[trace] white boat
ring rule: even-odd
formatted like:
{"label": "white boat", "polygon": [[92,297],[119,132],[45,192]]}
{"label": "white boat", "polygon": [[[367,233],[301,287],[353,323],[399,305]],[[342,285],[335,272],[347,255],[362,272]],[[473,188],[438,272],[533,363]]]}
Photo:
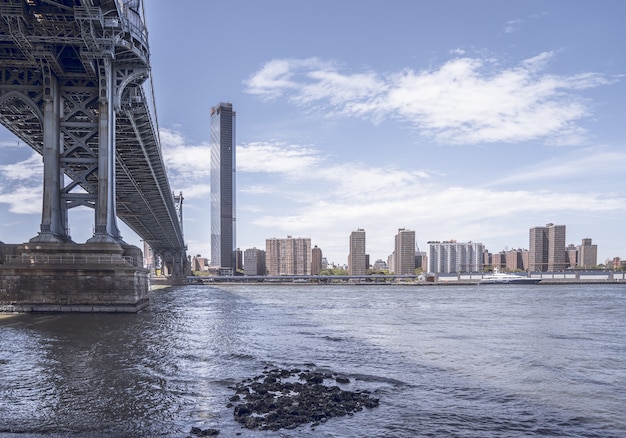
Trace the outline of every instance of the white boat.
{"label": "white boat", "polygon": [[506,273],[502,273],[496,268],[492,274],[484,276],[479,282],[479,284],[536,284],[540,282],[542,278],[535,278],[513,274]]}

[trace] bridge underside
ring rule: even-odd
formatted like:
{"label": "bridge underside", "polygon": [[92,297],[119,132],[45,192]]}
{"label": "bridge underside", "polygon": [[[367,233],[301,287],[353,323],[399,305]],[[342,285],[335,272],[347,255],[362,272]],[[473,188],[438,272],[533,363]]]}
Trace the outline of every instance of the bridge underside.
{"label": "bridge underside", "polygon": [[67,210],[77,206],[93,207],[95,213],[93,242],[123,242],[115,223],[117,216],[159,255],[186,261],[181,219],[182,195],[175,200],[167,178],[156,126],[149,103],[150,94],[144,90],[150,66],[147,33],[141,17],[141,1],[91,0],[4,0],[0,7],[0,122],[26,144],[42,155],[44,163],[44,194],[41,231],[34,241],[70,242]]}
{"label": "bridge underside", "polygon": [[[153,111],[152,93],[144,90],[149,84],[149,50],[141,0],[0,0],[0,123],[43,157],[43,198],[40,231],[27,244],[0,246],[4,256],[0,263],[0,310],[97,311],[137,311],[147,303],[148,278],[139,249],[124,244],[117,225],[118,216],[169,265],[174,276],[185,274],[187,262],[182,226],[182,195],[174,197],[166,173]],[[75,244],[69,234],[68,211],[79,205],[94,209],[94,233],[87,243]]]}

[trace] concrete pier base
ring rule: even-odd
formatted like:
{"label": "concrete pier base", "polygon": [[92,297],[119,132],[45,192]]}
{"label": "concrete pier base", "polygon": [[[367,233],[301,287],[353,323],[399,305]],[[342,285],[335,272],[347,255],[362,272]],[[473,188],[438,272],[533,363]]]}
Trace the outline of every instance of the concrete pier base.
{"label": "concrete pier base", "polygon": [[143,268],[143,258],[140,248],[114,243],[89,243],[83,244],[42,242],[17,245],[0,244],[0,312],[137,312],[148,305],[149,272]]}

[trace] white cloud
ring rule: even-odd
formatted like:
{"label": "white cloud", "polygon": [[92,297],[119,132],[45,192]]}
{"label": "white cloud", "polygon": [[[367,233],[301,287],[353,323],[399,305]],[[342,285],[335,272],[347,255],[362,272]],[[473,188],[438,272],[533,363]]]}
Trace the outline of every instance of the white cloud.
{"label": "white cloud", "polygon": [[22,161],[15,163],[0,165],[0,181],[2,184],[0,188],[0,204],[8,204],[8,212],[19,214],[28,214],[41,213],[42,200],[42,186],[43,170],[42,157],[34,151],[30,157]]}
{"label": "white cloud", "polygon": [[41,213],[42,203],[42,190],[41,186],[32,187],[26,186],[13,187],[9,192],[0,193],[0,203],[9,205],[8,210],[10,213],[21,214],[34,214]]}
{"label": "white cloud", "polygon": [[260,142],[252,142],[238,146],[237,151],[237,172],[244,172],[271,173],[276,173],[296,176],[302,173],[303,169],[308,169],[320,163],[321,159],[318,151],[310,147],[297,145],[287,145],[282,143]]}
{"label": "white cloud", "polygon": [[405,170],[389,166],[385,167],[376,167],[357,162],[341,163],[334,162],[312,146],[289,145],[279,142],[258,142],[240,146],[237,151],[238,173],[262,173],[273,180],[262,183],[255,183],[249,186],[238,186],[238,192],[258,195],[279,194],[284,197],[291,197],[293,202],[299,202],[303,199],[311,201],[324,198],[327,193],[332,193],[335,200],[344,199],[351,202],[359,202],[367,200],[374,196],[383,196],[387,199],[404,198],[412,193],[404,190],[414,190],[414,186],[430,177],[430,172],[418,169]]}
{"label": "white cloud", "polygon": [[185,200],[196,199],[210,199],[210,184],[194,184],[196,185],[191,185],[180,188],[179,191],[182,191]]}
{"label": "white cloud", "polygon": [[354,74],[342,73],[333,63],[324,63],[316,59],[296,60],[291,59],[270,61],[246,81],[247,92],[265,98],[285,97],[296,105],[324,107],[336,113],[378,121],[385,117],[402,119],[415,127],[425,136],[442,143],[465,144],[542,140],[548,143],[579,143],[585,132],[577,123],[591,114],[588,104],[574,92],[609,84],[618,79],[588,72],[569,76],[543,73],[555,53],[545,52],[521,61],[517,66],[502,68],[496,60],[479,58],[457,57],[435,68],[417,72],[411,69],[385,75],[369,72]]}
{"label": "white cloud", "polygon": [[164,161],[168,171],[168,175],[176,182],[189,179],[200,179],[210,176],[210,145],[205,143],[197,145],[189,144],[180,132],[161,128],[160,133],[160,137]]}
{"label": "white cloud", "polygon": [[248,89],[249,93],[257,95],[266,99],[272,99],[280,96],[287,90],[301,87],[294,79],[298,70],[310,71],[326,71],[331,65],[321,61],[316,58],[309,58],[307,59],[276,59],[268,62],[250,78],[244,82]]}
{"label": "white cloud", "polygon": [[17,180],[28,180],[37,178],[41,180],[43,173],[43,164],[41,155],[35,152],[34,151],[28,159],[16,163],[0,165],[0,176],[5,179],[14,181]]}

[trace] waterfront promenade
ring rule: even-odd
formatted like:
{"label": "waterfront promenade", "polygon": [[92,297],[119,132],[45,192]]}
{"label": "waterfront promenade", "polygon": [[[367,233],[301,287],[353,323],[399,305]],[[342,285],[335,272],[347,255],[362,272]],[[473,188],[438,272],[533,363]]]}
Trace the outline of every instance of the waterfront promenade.
{"label": "waterfront promenade", "polygon": [[[237,283],[290,284],[325,284],[329,283],[364,284],[408,284],[428,286],[435,285],[465,285],[478,284],[486,273],[455,273],[453,274],[388,275],[337,275],[333,276],[321,275],[247,276],[187,276],[187,282],[191,284]],[[589,271],[536,272],[527,273],[528,277],[542,279],[538,284],[587,284],[622,283],[626,282],[626,271],[591,270]]]}

